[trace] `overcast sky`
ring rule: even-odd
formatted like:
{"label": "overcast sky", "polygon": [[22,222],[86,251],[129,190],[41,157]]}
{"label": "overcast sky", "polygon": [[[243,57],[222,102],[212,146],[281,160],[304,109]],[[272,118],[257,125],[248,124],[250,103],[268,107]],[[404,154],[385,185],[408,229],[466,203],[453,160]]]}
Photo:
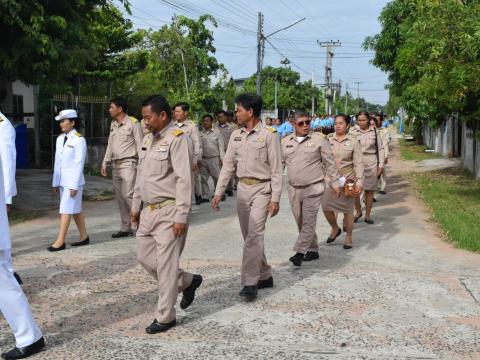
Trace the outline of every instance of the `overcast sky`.
{"label": "overcast sky", "polygon": [[289,58],[291,68],[299,72],[304,80],[311,79],[313,70],[316,84],[324,83],[325,49],[318,46],[317,41],[339,40],[343,45],[334,49],[335,55],[333,62],[333,78],[335,82],[342,80],[342,95],[348,82],[348,91],[357,96],[357,82],[360,81],[360,96],[373,103],[384,104],[388,101],[388,92],[383,88],[387,82],[387,76],[369,63],[373,54],[362,49],[361,44],[366,36],[373,35],[379,32],[380,26],[377,20],[382,8],[387,4],[388,0],[199,0],[130,0],[132,5],[132,20],[136,27],[147,28],[158,28],[170,21],[174,13],[198,19],[198,14],[211,13],[219,22],[219,28],[213,28],[217,59],[224,64],[234,78],[248,77],[256,72],[256,38],[258,11],[264,15],[266,35],[306,17],[304,21],[269,38],[274,47],[270,43],[266,44],[264,65],[281,66],[280,61],[285,57]]}

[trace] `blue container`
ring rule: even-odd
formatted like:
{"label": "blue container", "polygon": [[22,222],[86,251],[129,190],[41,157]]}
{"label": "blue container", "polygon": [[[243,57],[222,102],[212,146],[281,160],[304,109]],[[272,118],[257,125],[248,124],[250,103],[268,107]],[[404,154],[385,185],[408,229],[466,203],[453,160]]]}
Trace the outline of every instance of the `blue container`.
{"label": "blue container", "polygon": [[22,124],[15,127],[16,135],[16,150],[17,154],[16,159],[16,166],[20,169],[24,169],[28,168],[29,161],[28,152],[28,130],[26,124]]}

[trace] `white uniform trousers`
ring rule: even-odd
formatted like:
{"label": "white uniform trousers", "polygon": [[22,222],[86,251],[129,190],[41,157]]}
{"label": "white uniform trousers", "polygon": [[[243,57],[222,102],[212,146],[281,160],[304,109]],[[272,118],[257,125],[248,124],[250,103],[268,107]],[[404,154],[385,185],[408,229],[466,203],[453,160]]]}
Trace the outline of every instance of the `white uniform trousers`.
{"label": "white uniform trousers", "polygon": [[0,249],[0,310],[13,331],[16,341],[16,347],[24,347],[32,344],[41,338],[42,334],[33,317],[26,297],[17,281],[9,269],[10,260],[5,251]]}
{"label": "white uniform trousers", "polygon": [[73,197],[70,196],[70,189],[65,189],[61,186],[59,187],[60,197],[60,205],[59,214],[78,214],[82,212],[82,202],[83,186],[79,187],[76,195]]}

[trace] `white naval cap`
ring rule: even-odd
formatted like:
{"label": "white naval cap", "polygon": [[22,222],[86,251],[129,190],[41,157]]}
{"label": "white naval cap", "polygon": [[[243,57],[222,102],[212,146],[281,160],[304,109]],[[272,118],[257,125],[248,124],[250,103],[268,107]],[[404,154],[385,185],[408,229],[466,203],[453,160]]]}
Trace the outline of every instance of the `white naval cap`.
{"label": "white naval cap", "polygon": [[61,111],[60,112],[55,118],[56,121],[58,121],[66,119],[77,118],[78,116],[76,110],[70,109],[66,109]]}

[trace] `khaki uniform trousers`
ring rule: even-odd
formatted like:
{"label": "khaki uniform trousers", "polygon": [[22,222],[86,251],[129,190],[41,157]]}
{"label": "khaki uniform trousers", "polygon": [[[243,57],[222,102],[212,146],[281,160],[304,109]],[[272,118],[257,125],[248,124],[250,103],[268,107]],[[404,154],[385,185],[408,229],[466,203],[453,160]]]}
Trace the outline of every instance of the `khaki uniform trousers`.
{"label": "khaki uniform trousers", "polygon": [[120,213],[121,221],[121,231],[127,232],[131,231],[130,214],[135,183],[137,170],[137,160],[126,160],[122,161],[114,162],[112,174],[113,186]]}
{"label": "khaki uniform trousers", "polygon": [[254,185],[247,185],[240,182],[238,185],[237,196],[237,209],[239,221],[244,241],[241,275],[241,282],[242,286],[248,286],[257,285],[259,280],[265,280],[272,276],[271,267],[268,265],[264,251],[264,240],[265,226],[268,214],[268,208],[271,201],[271,187],[270,182],[261,183]]}
{"label": "khaki uniform trousers", "polygon": [[293,248],[294,251],[300,253],[305,254],[309,251],[318,252],[318,238],[316,232],[316,226],[318,213],[321,206],[321,196],[325,189],[325,185],[323,181],[304,188],[295,188],[289,185],[288,190],[288,195],[293,215],[297,224],[299,234]]}
{"label": "khaki uniform trousers", "polygon": [[380,178],[377,181],[377,186],[378,190],[383,191],[385,191],[386,185],[386,165],[383,169],[383,171]]}
{"label": "khaki uniform trousers", "polygon": [[217,183],[220,172],[220,166],[219,162],[221,157],[213,157],[211,158],[206,158],[202,159],[202,165],[200,169],[201,178],[202,196],[206,199],[210,199],[211,193],[212,195],[210,188],[208,184],[209,177],[211,176],[213,180],[214,184],[214,188],[216,188]]}
{"label": "khaki uniform trousers", "polygon": [[171,204],[159,209],[152,210],[148,208],[142,209],[139,227],[136,234],[137,246],[137,258],[140,264],[158,281],[159,291],[159,296],[156,314],[157,321],[161,323],[167,323],[172,321],[176,318],[175,305],[179,293],[183,291],[191,284],[193,277],[191,273],[186,272],[179,268],[179,259],[184,247],[186,236],[175,238],[173,232],[174,217],[176,209],[175,204]]}

